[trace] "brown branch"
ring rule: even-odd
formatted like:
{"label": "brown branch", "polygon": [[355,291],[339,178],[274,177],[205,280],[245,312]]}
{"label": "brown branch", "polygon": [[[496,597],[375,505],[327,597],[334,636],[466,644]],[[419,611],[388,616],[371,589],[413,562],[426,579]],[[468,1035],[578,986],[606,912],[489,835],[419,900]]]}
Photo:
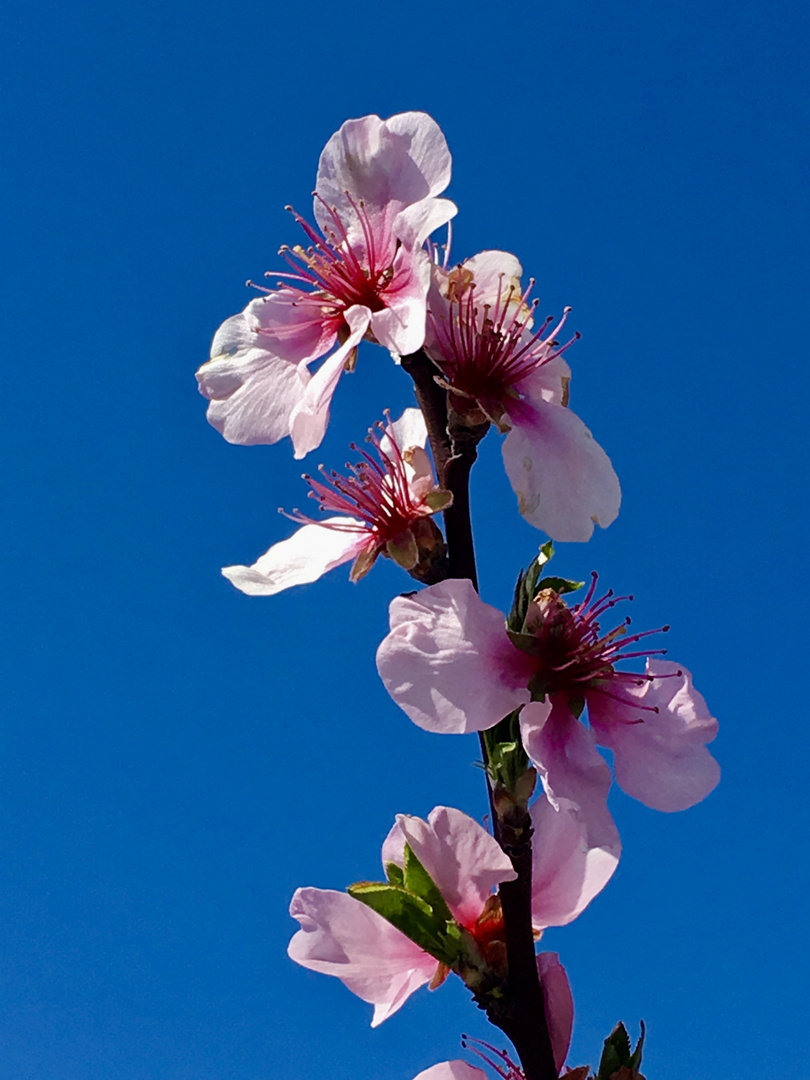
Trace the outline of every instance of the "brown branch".
{"label": "brown branch", "polygon": [[[484,996],[475,998],[493,1023],[512,1041],[520,1059],[526,1080],[558,1080],[552,1050],[537,967],[531,916],[532,865],[531,826],[528,811],[517,809],[503,819],[497,816],[487,773],[490,807],[495,835],[511,859],[518,879],[500,885],[508,968],[503,998]],[[478,590],[478,582],[470,511],[469,476],[477,455],[477,445],[488,429],[488,423],[465,426],[448,406],[446,390],[435,382],[437,370],[423,350],[402,358],[402,367],[413,379],[417,401],[424,415],[440,486],[453,493],[453,503],[444,513],[445,530],[450,578],[468,578]],[[484,763],[489,762],[484,741],[480,739]]]}
{"label": "brown branch", "polygon": [[499,888],[503,914],[508,966],[506,993],[506,1009],[496,1015],[488,1010],[489,1019],[509,1037],[518,1052],[526,1080],[557,1080],[558,1075],[553,1056],[542,991],[538,974],[531,915],[532,875],[531,824],[528,811],[517,810],[509,819],[497,819],[497,834],[502,846],[509,856],[518,875],[517,880],[502,883]]}

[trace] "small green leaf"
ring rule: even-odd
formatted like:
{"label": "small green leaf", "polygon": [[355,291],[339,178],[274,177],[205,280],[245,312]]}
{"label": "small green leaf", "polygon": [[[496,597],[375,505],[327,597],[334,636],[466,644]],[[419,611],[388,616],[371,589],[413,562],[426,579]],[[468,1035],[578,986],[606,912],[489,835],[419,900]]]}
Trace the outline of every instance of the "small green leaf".
{"label": "small green leaf", "polygon": [[550,540],[540,546],[539,554],[536,561],[539,567],[541,567],[550,561],[554,553],[553,542]]}
{"label": "small green leaf", "polygon": [[404,852],[404,887],[410,892],[418,896],[428,904],[434,915],[443,925],[453,921],[453,916],[437,886],[408,844],[406,842]]}
{"label": "small green leaf", "polygon": [[525,620],[529,605],[535,597],[538,590],[538,582],[543,566],[547,564],[553,554],[553,543],[549,541],[541,547],[538,555],[531,563],[526,571],[521,571],[516,584],[511,611],[507,619],[507,625],[509,629],[519,633],[523,632]]}
{"label": "small green leaf", "polygon": [[634,1051],[630,1058],[630,1064],[631,1068],[637,1071],[640,1067],[642,1062],[642,1057],[643,1047],[646,1035],[646,1029],[644,1021],[640,1019],[640,1035]]}
{"label": "small green leaf", "polygon": [[424,496],[424,502],[432,511],[437,512],[447,509],[453,502],[453,496],[452,492],[441,489],[435,489]]}
{"label": "small green leaf", "polygon": [[387,863],[385,866],[385,870],[388,882],[395,885],[402,886],[404,881],[404,869],[395,863]]}
{"label": "small green leaf", "polygon": [[560,595],[577,591],[582,588],[585,583],[554,576],[541,578],[538,583],[538,589],[551,589]]}
{"label": "small green leaf", "polygon": [[529,768],[529,761],[521,740],[519,722],[519,710],[514,710],[493,727],[482,733],[487,753],[489,775],[494,784],[500,785],[511,792],[515,791],[520,779]]}
{"label": "small green leaf", "polygon": [[392,884],[361,882],[350,886],[347,891],[351,896],[370,907],[424,950],[441,962],[451,965],[455,958],[448,950],[445,944],[446,923],[436,918],[428,903],[405,889]]}
{"label": "small green leaf", "polygon": [[360,882],[348,887],[348,894],[370,907],[427,952],[449,967],[453,967],[469,948],[462,929],[456,922],[438,887],[407,842],[404,847],[404,868],[390,862],[385,867],[388,883]]}
{"label": "small green leaf", "polygon": [[623,1023],[619,1022],[605,1041],[596,1080],[610,1080],[614,1073],[623,1067],[629,1065],[631,1056],[629,1035]]}
{"label": "small green leaf", "polygon": [[596,1080],[616,1080],[617,1076],[623,1080],[643,1080],[638,1070],[641,1064],[642,1054],[646,1031],[644,1022],[640,1021],[641,1034],[634,1050],[631,1054],[629,1033],[623,1023],[619,1022],[605,1041],[604,1048]]}

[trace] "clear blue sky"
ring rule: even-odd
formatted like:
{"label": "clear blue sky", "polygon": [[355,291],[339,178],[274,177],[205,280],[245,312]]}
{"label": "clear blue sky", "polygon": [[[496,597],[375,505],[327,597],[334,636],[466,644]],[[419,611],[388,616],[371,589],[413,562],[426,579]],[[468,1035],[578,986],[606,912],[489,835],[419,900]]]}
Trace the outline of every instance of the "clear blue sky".
{"label": "clear blue sky", "polygon": [[[453,151],[457,257],[495,246],[514,251],[537,281],[544,312],[574,306],[573,405],[611,455],[625,489],[621,518],[588,546],[560,545],[556,570],[634,592],[637,626],[673,625],[668,643],[720,718],[721,788],[694,811],[665,817],[613,793],[626,853],[612,885],[571,928],[547,934],[569,969],[578,1006],[572,1063],[592,1060],[614,1021],[648,1021],[650,1080],[746,1080],[806,1073],[808,855],[806,673],[807,399],[807,5],[762,0],[531,4],[327,3],[29,3],[6,15],[2,46],[4,404],[0,752],[0,1075],[6,1080],[406,1080],[458,1051],[460,1032],[487,1033],[460,984],[420,994],[379,1030],[369,1030],[370,1010],[339,984],[287,962],[288,900],[297,884],[339,887],[377,872],[380,842],[398,811],[423,814],[442,801],[480,816],[485,798],[474,739],[429,737],[388,701],[372,665],[390,597],[410,582],[388,563],[355,588],[344,573],[271,600],[245,598],[219,576],[220,565],[251,561],[290,527],[275,511],[302,503],[302,486],[289,447],[231,448],[207,424],[193,378],[218,324],[249,300],[243,281],[278,265],[277,246],[298,238],[283,205],[308,209],[319,150],[344,118],[424,108],[440,121]],[[540,537],[517,517],[492,437],[474,481],[483,597],[501,607]],[[381,411],[409,403],[407,379],[371,348],[339,391],[334,422],[317,459],[335,465]]]}

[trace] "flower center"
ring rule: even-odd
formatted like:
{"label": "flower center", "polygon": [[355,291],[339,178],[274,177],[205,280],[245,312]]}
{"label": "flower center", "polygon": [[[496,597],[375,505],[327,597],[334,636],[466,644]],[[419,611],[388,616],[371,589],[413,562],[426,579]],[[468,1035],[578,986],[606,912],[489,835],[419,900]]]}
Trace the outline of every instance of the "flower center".
{"label": "flower center", "polygon": [[459,265],[448,275],[447,290],[448,311],[445,317],[439,317],[433,311],[429,313],[440,355],[433,356],[453,390],[483,403],[501,403],[511,390],[532,372],[560,355],[580,336],[578,332],[562,347],[556,338],[566,321],[571,308],[565,309],[562,319],[548,336],[542,337],[553,320],[550,315],[539,329],[532,333],[531,324],[538,301],[527,302],[535,281],[522,293],[515,279],[507,286],[502,274],[499,279],[498,297],[492,302],[478,301],[473,272]]}
{"label": "flower center", "polygon": [[346,464],[347,476],[333,470],[328,472],[320,465],[321,481],[304,473],[304,477],[311,489],[308,496],[317,500],[321,512],[352,516],[361,519],[354,523],[332,523],[314,520],[295,510],[287,516],[301,523],[316,523],[335,530],[371,534],[380,547],[397,538],[419,518],[433,512],[412,494],[408,472],[408,451],[398,446],[390,420],[390,414],[385,411],[386,422],[378,422],[370,429],[367,440],[376,456],[352,443],[350,448],[362,456],[359,462]]}
{"label": "flower center", "polygon": [[362,233],[362,243],[350,240],[348,228],[334,207],[330,207],[317,195],[334,225],[323,235],[291,207],[287,207],[310,241],[310,246],[282,246],[280,252],[292,269],[292,273],[269,274],[298,284],[286,287],[301,294],[299,300],[327,305],[331,302],[339,313],[356,304],[368,307],[372,312],[382,311],[386,306],[383,297],[390,292],[396,292],[402,281],[403,272],[397,273],[393,264],[395,249],[375,232],[364,202],[357,203],[346,193]]}
{"label": "flower center", "polygon": [[600,617],[619,603],[633,600],[632,595],[616,597],[611,589],[598,599],[594,599],[598,576],[593,572],[591,584],[583,601],[571,609],[552,588],[542,589],[529,606],[525,621],[525,632],[515,643],[532,657],[533,673],[529,682],[530,691],[538,697],[548,694],[563,693],[574,699],[582,698],[586,690],[599,692],[631,704],[621,693],[622,684],[639,685],[650,678],[645,674],[617,671],[614,665],[619,661],[666,653],[665,649],[628,651],[628,647],[653,634],[670,630],[668,626],[629,635],[630,617],[625,618],[617,627],[603,634],[600,627]]}

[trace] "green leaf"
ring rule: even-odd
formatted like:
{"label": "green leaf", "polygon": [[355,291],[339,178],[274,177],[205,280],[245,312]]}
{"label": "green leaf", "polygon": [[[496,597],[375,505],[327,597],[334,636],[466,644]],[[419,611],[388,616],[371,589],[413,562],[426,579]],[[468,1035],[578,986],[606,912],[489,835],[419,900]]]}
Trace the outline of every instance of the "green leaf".
{"label": "green leaf", "polygon": [[553,590],[560,595],[577,591],[583,587],[585,583],[554,576],[549,576],[539,580],[538,585],[538,590],[547,588]]}
{"label": "green leaf", "polygon": [[541,547],[538,555],[532,562],[526,571],[521,571],[516,584],[511,611],[507,619],[508,628],[520,634],[523,630],[527,611],[538,590],[538,582],[543,566],[547,564],[553,554],[553,543],[549,540]]}
{"label": "green leaf", "polygon": [[404,868],[392,863],[386,864],[387,883],[373,882],[360,882],[348,887],[348,894],[370,907],[436,959],[452,967],[464,953],[467,947],[462,929],[455,921],[438,887],[409,845],[404,846]]}
{"label": "green leaf", "polygon": [[385,866],[386,875],[389,883],[400,886],[403,886],[404,880],[404,869],[395,863],[387,863]]}
{"label": "green leaf", "polygon": [[437,886],[408,844],[406,842],[404,852],[404,887],[410,892],[418,896],[426,902],[438,920],[444,925],[454,920],[451,912]]}
{"label": "green leaf", "polygon": [[629,1065],[631,1056],[629,1035],[623,1023],[619,1022],[605,1041],[596,1080],[610,1080],[614,1073],[623,1067]]}
{"label": "green leaf", "polygon": [[628,1070],[626,1075],[635,1077],[641,1064],[642,1054],[646,1031],[644,1022],[640,1021],[641,1034],[634,1050],[631,1054],[629,1033],[623,1023],[619,1022],[605,1041],[604,1048],[596,1080],[609,1080],[622,1070]]}
{"label": "green leaf", "polygon": [[402,887],[391,884],[360,882],[349,887],[347,891],[353,897],[371,908],[432,956],[450,966],[454,958],[449,955],[443,940],[445,924],[436,919],[428,903]]}
{"label": "green leaf", "polygon": [[522,743],[519,724],[519,710],[515,710],[482,734],[487,753],[489,776],[496,785],[500,785],[514,793],[521,777],[529,769],[529,760]]}
{"label": "green leaf", "polygon": [[541,567],[550,561],[554,553],[553,542],[550,540],[540,546],[539,554],[536,561],[538,566]]}
{"label": "green leaf", "polygon": [[642,1061],[642,1055],[643,1047],[646,1035],[646,1029],[644,1021],[640,1019],[640,1035],[634,1051],[630,1058],[630,1065],[632,1069],[637,1070],[640,1068]]}
{"label": "green leaf", "polygon": [[453,504],[453,496],[452,492],[441,489],[436,489],[429,492],[425,495],[423,500],[433,512],[438,512],[446,509]]}

